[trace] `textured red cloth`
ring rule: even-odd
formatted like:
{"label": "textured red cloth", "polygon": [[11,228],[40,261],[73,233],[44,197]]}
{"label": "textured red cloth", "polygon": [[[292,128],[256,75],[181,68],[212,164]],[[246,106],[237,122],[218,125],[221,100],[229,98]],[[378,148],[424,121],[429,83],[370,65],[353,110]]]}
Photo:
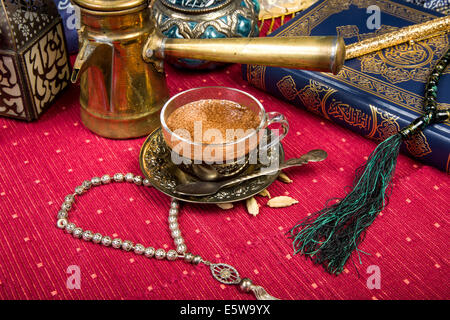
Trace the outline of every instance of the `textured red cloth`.
{"label": "textured red cloth", "polygon": [[[326,161],[286,171],[294,181],[291,185],[276,181],[269,189],[272,196],[289,195],[300,201],[290,208],[272,209],[266,206],[267,198],[256,198],[261,207],[260,214],[255,217],[247,214],[244,203],[237,203],[233,209],[225,211],[213,205],[183,204],[181,211],[180,224],[189,249],[212,261],[232,264],[244,276],[263,286],[272,294],[283,299],[449,299],[448,233],[449,193],[448,177],[443,173],[400,155],[390,203],[370,228],[360,249],[372,255],[362,255],[360,266],[357,255],[352,255],[356,268],[349,262],[344,272],[337,277],[327,274],[323,269],[300,256],[293,256],[292,242],[283,234],[300,219],[321,208],[328,198],[344,194],[343,186],[351,183],[354,171],[374,149],[375,143],[305,111],[283,102],[251,87],[241,79],[240,66],[233,65],[207,73],[193,73],[167,68],[169,86],[171,94],[195,87],[212,85],[227,86],[244,90],[260,99],[268,111],[281,111],[290,121],[290,132],[283,142],[287,157],[297,156],[313,148],[324,148],[330,155]],[[37,122],[29,123],[1,118],[0,126],[0,299],[253,299],[252,295],[242,294],[236,287],[222,285],[212,278],[207,267],[190,265],[183,262],[158,261],[76,239],[56,228],[56,215],[65,196],[84,180],[107,173],[126,172],[140,173],[138,161],[139,150],[145,138],[119,141],[106,139],[93,134],[82,125],[79,114],[79,88],[73,85]],[[155,189],[123,184],[112,184],[91,190],[80,198],[70,213],[71,219],[83,228],[157,247],[174,248],[167,226],[167,217],[170,199]],[[72,265],[80,266],[81,289],[66,288],[67,268]],[[369,289],[367,267],[377,265],[381,275],[381,289]]]}

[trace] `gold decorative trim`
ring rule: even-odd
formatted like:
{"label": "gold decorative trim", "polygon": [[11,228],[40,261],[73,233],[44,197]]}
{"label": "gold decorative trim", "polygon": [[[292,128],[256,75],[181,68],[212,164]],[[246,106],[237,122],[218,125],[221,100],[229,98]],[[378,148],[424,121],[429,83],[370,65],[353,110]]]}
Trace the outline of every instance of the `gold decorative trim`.
{"label": "gold decorative trim", "polygon": [[[366,54],[358,58],[361,62],[361,71],[365,73],[377,74],[389,82],[393,84],[412,80],[418,82],[425,83],[435,64],[446,51],[449,44],[448,37],[443,35],[425,39],[422,41],[411,43],[405,43]],[[375,32],[363,34],[359,34],[359,28],[355,25],[336,27],[338,35],[346,38],[353,37],[357,37],[358,41],[365,40],[393,32],[399,29],[398,27],[383,25]]]}
{"label": "gold decorative trim", "polygon": [[[348,67],[344,66],[340,73],[334,77],[340,81],[353,86],[361,90],[387,100],[419,114],[422,114],[422,105],[423,97],[414,93],[401,89],[376,78],[369,76],[364,73]],[[323,73],[323,74],[328,76],[328,74]]]}
{"label": "gold decorative trim", "polygon": [[[305,36],[310,35],[311,30],[320,24],[324,20],[332,15],[349,9],[350,5],[354,5],[360,8],[366,8],[374,3],[372,0],[326,0],[305,14],[299,19],[276,35],[276,37],[289,36],[297,35],[298,36],[303,35]],[[414,23],[419,23],[436,18],[437,16],[432,14],[414,9],[408,6],[393,2],[389,0],[378,0],[377,5],[382,11],[402,19],[410,21]]]}
{"label": "gold decorative trim", "polygon": [[[285,76],[276,84],[284,99],[293,100],[298,97],[307,109],[329,119],[330,117],[343,121],[351,127],[365,128],[369,131],[366,137],[380,141],[399,130],[398,117],[382,111],[371,105],[371,114],[367,114],[360,110],[333,98],[332,94],[337,91],[316,81],[312,81],[300,90],[297,90],[294,79],[290,76]],[[419,95],[386,82],[357,70],[344,66],[338,75],[323,73],[324,76],[333,78],[393,103],[418,114],[422,114],[422,107],[423,97]],[[332,15],[349,9],[350,5],[355,5],[362,9],[374,3],[370,0],[325,0],[275,36],[280,37],[309,35],[313,29],[326,19]],[[380,0],[376,3],[382,11],[413,23],[418,23],[434,19],[436,15],[414,9],[410,7],[387,0]],[[407,150],[415,157],[422,157],[432,152],[425,135],[421,133],[406,143]],[[255,66],[248,66],[247,73],[248,81],[257,87],[265,89],[265,67]],[[352,35],[356,36],[359,32],[355,26],[343,27],[336,31],[348,36]],[[450,104],[446,103],[439,103],[437,108],[449,108]],[[447,162],[447,173],[450,173],[450,153]],[[359,38],[364,39],[371,36],[371,34],[360,34]],[[437,41],[438,37],[426,40],[431,42]],[[423,75],[419,74],[413,74],[420,80]],[[449,120],[442,124],[450,127]],[[446,70],[444,74],[449,74],[450,70]],[[387,25],[384,30],[392,28]],[[424,71],[418,69],[419,73]]]}
{"label": "gold decorative trim", "polygon": [[408,151],[417,158],[422,157],[432,152],[426,137],[423,133],[424,132],[419,132],[413,136],[409,139],[405,141],[406,146]]}
{"label": "gold decorative trim", "polygon": [[372,116],[372,129],[370,133],[366,137],[380,142],[384,140],[390,136],[396,133],[401,129],[397,121],[400,118],[397,116],[395,116],[387,112],[379,110],[379,109],[372,105],[370,105],[370,108]]}
{"label": "gold decorative trim", "polygon": [[[321,73],[325,76],[336,79],[357,88],[391,102],[421,115],[423,97],[373,77],[354,69],[344,66],[340,73],[336,75],[325,73]],[[275,37],[296,36],[310,35],[311,31],[322,22],[332,15],[349,9],[350,5],[355,5],[360,8],[365,8],[374,3],[370,0],[326,0],[305,14],[299,19],[275,36]],[[387,0],[380,0],[376,2],[382,11],[402,19],[410,21],[414,23],[418,23],[434,19],[436,15],[414,9],[410,7]],[[360,31],[350,27],[346,28],[344,27],[337,31],[349,35]],[[423,70],[419,70],[413,75],[407,75],[410,77],[423,78]],[[371,35],[360,35],[361,39]],[[431,43],[436,40],[431,39],[425,40]],[[449,120],[443,125],[450,126]],[[438,107],[442,108],[441,103]]]}
{"label": "gold decorative trim", "polygon": [[[309,83],[300,90],[297,89],[294,79],[288,75],[279,80],[276,85],[279,91],[284,98],[291,101],[298,97],[304,106],[309,111],[324,117],[330,120],[338,120],[346,123],[350,127],[367,132],[365,136],[371,140],[381,141],[396,133],[401,129],[398,121],[399,117],[387,112],[381,110],[370,104],[370,112],[368,113],[343,102],[331,96],[338,91],[334,89],[314,80],[309,80]],[[432,152],[426,136],[421,132],[406,142],[407,151],[416,157],[422,157]]]}
{"label": "gold decorative trim", "polygon": [[447,34],[450,28],[450,16],[444,16],[428,21],[417,23],[394,30],[386,34],[382,34],[371,38],[353,43],[346,46],[346,53],[345,58],[346,60],[358,57],[384,49],[393,48],[402,44],[407,44],[413,42],[417,43],[419,41]]}
{"label": "gold decorative trim", "polygon": [[247,68],[247,78],[249,83],[254,86],[263,90],[265,90],[266,86],[265,85],[265,76],[266,66],[254,65],[248,65]]}

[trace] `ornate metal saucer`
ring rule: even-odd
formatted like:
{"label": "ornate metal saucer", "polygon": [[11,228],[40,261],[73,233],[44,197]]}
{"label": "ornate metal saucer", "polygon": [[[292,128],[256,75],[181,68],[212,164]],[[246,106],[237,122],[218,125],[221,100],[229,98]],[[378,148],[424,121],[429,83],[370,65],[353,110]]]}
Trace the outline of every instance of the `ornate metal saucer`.
{"label": "ornate metal saucer", "polygon": [[[262,176],[221,190],[214,195],[198,197],[190,196],[184,196],[177,194],[174,190],[177,185],[199,180],[196,177],[192,176],[181,170],[171,162],[170,150],[166,145],[162,136],[161,129],[157,129],[148,136],[141,149],[139,157],[140,167],[143,174],[151,183],[156,189],[169,196],[183,201],[199,203],[219,203],[239,201],[246,199],[258,193],[272,184],[280,172],[272,175]],[[268,156],[270,163],[279,163],[284,162],[284,151],[280,142],[278,155],[269,151]],[[238,176],[250,174],[255,171],[270,165],[271,164],[251,164]]]}

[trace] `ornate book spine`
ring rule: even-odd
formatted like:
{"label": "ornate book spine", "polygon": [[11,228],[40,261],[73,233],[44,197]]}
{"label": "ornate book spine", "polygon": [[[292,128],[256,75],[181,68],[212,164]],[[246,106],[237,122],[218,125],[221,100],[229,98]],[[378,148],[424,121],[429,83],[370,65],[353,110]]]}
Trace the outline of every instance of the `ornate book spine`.
{"label": "ornate book spine", "polygon": [[[250,84],[285,100],[293,104],[304,108],[325,118],[341,125],[368,138],[381,141],[398,131],[420,115],[416,112],[394,105],[390,102],[370,94],[360,94],[350,87],[329,77],[325,74],[281,68],[248,65],[243,65],[243,76]],[[405,143],[402,151],[411,155],[424,163],[450,173],[450,127],[448,123],[431,126]],[[345,68],[341,72],[343,77],[352,70]]]}

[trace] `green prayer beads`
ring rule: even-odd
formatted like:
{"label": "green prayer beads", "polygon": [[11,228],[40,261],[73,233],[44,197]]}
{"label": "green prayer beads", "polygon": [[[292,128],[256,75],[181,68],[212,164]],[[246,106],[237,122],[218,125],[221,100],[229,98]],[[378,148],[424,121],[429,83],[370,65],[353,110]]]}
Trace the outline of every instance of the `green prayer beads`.
{"label": "green prayer beads", "polygon": [[402,130],[400,132],[403,139],[408,139],[417,132],[423,130],[428,124],[443,122],[450,118],[450,109],[442,109],[440,111],[437,107],[437,94],[439,81],[442,74],[448,65],[450,60],[450,48],[437,63],[434,68],[429,78],[425,88],[424,109],[424,114]]}

